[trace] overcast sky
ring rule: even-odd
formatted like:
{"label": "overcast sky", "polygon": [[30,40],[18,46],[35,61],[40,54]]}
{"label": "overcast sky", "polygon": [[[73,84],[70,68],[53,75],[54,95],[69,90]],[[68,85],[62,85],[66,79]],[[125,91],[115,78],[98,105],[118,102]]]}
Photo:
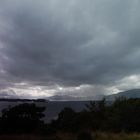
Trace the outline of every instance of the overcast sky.
{"label": "overcast sky", "polygon": [[115,93],[134,88],[140,88],[140,0],[56,0],[1,0],[0,3],[0,97],[4,97],[39,98],[57,95],[58,96],[67,96],[96,98],[101,95]]}

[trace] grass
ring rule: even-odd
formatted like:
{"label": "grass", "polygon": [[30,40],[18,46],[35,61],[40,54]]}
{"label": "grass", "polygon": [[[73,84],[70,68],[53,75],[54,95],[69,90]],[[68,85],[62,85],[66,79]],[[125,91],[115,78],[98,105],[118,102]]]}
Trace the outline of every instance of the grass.
{"label": "grass", "polygon": [[[48,137],[39,136],[29,135],[2,135],[0,136],[0,140],[76,140],[76,138],[77,136],[73,134],[67,133],[57,133],[56,136]],[[92,133],[93,139],[94,140],[140,140],[140,134],[131,134],[121,133],[117,134],[113,133],[107,133],[95,132],[97,133]]]}
{"label": "grass", "polygon": [[[135,134],[137,133],[132,134],[120,133],[116,134],[118,133],[109,133],[95,132],[97,133],[92,133],[93,140],[140,140],[140,134]],[[76,135],[64,133],[65,134],[59,134],[58,137],[62,140],[76,140]]]}
{"label": "grass", "polygon": [[117,134],[113,133],[96,133],[95,136],[95,140],[140,140],[140,134],[131,134],[121,133]]}
{"label": "grass", "polygon": [[58,137],[52,137],[54,136],[50,137],[37,136],[31,135],[2,135],[1,137],[0,135],[0,140],[60,140],[58,139],[56,138]]}

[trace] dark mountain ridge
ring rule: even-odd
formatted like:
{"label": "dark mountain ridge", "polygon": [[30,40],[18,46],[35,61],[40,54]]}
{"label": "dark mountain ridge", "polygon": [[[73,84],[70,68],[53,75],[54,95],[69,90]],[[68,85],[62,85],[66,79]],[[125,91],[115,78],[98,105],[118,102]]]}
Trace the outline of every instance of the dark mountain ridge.
{"label": "dark mountain ridge", "polygon": [[109,95],[105,97],[107,100],[115,100],[115,99],[120,97],[131,98],[140,98],[140,89],[132,89],[130,90],[125,91],[121,92],[120,92],[116,94]]}

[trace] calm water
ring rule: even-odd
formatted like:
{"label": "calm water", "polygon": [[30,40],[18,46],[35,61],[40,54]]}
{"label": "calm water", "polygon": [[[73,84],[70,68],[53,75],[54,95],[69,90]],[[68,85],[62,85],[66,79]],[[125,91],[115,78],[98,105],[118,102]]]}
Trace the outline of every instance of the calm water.
{"label": "calm water", "polygon": [[[46,107],[44,120],[47,122],[51,121],[53,119],[57,118],[58,113],[63,109],[66,107],[69,107],[73,109],[78,112],[79,111],[83,110],[85,108],[85,104],[87,104],[90,102],[88,101],[62,101],[64,102],[60,101],[62,102],[55,101],[51,101],[49,102],[36,102],[36,104],[40,106],[44,106]],[[24,102],[11,102],[1,101],[0,104],[0,113],[1,111],[1,110],[8,107],[9,106],[14,106],[22,103]],[[30,101],[29,103],[31,103]]]}

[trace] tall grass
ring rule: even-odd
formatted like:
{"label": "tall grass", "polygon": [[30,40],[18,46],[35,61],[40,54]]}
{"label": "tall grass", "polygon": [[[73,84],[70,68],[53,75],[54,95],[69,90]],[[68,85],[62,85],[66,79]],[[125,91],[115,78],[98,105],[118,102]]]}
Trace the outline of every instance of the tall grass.
{"label": "tall grass", "polygon": [[[140,134],[135,134],[137,133],[133,134],[119,133],[118,134],[114,133],[109,133],[95,132],[97,133],[92,133],[93,140],[140,140]],[[58,136],[60,139],[61,140],[76,140],[77,135],[70,134],[66,134],[65,132],[65,134],[61,133],[63,134],[59,134]]]}
{"label": "tall grass", "polygon": [[[64,133],[58,133],[54,136],[47,137],[43,136],[45,137],[41,136],[29,135],[4,135],[0,136],[0,140],[77,140],[77,136],[76,134]],[[113,133],[109,133],[95,132],[97,133],[92,133],[93,139],[94,140],[140,140],[140,134],[135,134],[137,133],[132,134],[120,133],[119,134]]]}
{"label": "tall grass", "polygon": [[113,133],[96,133],[95,136],[95,140],[140,140],[140,134],[131,134],[121,133],[117,134]]}

